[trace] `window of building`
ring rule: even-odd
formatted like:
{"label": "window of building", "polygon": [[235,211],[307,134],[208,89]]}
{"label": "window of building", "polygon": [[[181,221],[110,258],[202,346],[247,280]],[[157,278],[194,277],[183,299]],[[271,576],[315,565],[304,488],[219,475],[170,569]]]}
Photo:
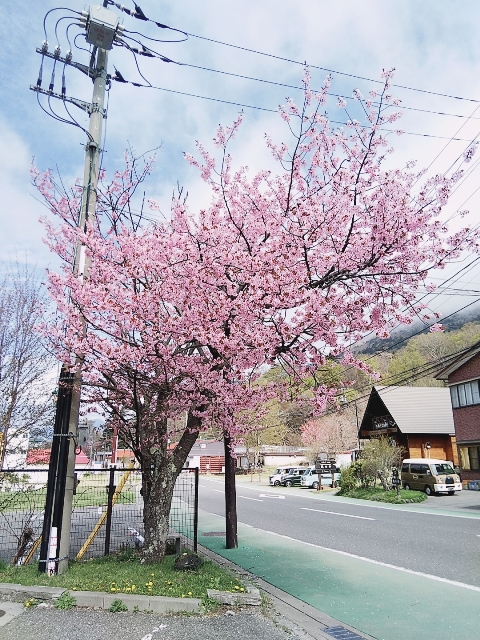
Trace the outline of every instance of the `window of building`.
{"label": "window of building", "polygon": [[475,381],[468,382],[450,387],[451,399],[453,408],[455,408],[472,405],[480,403],[480,399],[479,380],[473,380]]}
{"label": "window of building", "polygon": [[480,447],[476,445],[467,447],[465,446],[459,447],[461,466],[462,470],[480,470]]}

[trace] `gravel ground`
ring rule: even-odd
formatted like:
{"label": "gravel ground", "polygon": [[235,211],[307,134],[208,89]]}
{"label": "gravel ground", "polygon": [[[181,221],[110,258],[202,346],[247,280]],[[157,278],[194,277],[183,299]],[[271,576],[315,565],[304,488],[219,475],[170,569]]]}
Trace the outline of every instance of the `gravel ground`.
{"label": "gravel ground", "polygon": [[103,611],[85,610],[76,610],[64,611],[43,607],[25,611],[0,629],[0,637],[4,640],[224,640],[228,638],[241,638],[247,640],[299,640],[300,636],[277,627],[273,622],[257,613],[239,612],[208,616],[158,616],[151,614],[108,613]]}

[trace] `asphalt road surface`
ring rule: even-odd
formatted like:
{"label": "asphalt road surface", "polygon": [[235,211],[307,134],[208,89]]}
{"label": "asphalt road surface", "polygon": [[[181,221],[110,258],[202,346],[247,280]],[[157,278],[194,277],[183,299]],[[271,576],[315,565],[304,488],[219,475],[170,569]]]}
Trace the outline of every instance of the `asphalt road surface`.
{"label": "asphalt road surface", "polygon": [[[480,493],[466,492],[476,499],[470,507],[453,511],[451,507],[465,501],[464,496],[435,496],[428,499],[428,505],[383,505],[359,501],[355,503],[347,499],[315,493],[299,488],[269,488],[243,482],[237,486],[237,505],[239,522],[263,530],[322,547],[425,574],[480,587],[478,556],[480,548]],[[199,508],[209,513],[224,516],[224,501],[223,480],[200,479]],[[442,502],[446,508],[441,510]]]}

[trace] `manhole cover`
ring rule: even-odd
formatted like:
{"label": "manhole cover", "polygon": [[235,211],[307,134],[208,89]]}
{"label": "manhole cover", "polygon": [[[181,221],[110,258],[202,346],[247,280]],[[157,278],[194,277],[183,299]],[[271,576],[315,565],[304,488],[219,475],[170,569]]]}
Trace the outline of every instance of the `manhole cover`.
{"label": "manhole cover", "polygon": [[2,610],[0,610],[0,616],[1,618],[4,614],[5,615],[6,612]]}
{"label": "manhole cover", "polygon": [[362,640],[361,636],[341,626],[334,627],[330,627],[323,630],[323,631],[337,640]]}
{"label": "manhole cover", "polygon": [[203,536],[212,537],[223,537],[225,536],[225,532],[207,532],[202,534]]}

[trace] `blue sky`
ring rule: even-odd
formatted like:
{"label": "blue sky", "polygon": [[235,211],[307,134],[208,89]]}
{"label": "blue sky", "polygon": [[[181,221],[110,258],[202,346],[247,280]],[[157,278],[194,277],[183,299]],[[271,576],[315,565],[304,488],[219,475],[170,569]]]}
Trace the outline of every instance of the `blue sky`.
{"label": "blue sky", "polygon": [[[454,140],[444,149],[453,134],[466,141],[473,139],[480,129],[480,93],[480,66],[479,9],[476,0],[362,0],[304,0],[180,1],[168,3],[155,0],[140,0],[144,13],[153,19],[197,35],[358,76],[378,79],[382,68],[396,67],[396,84],[469,99],[461,100],[398,88],[393,90],[407,108],[399,126],[407,132],[440,137],[405,135],[395,140],[395,165],[416,157],[420,166],[428,166],[440,154],[428,171],[441,173],[468,143]],[[0,75],[1,79],[0,134],[3,150],[0,159],[0,187],[2,227],[2,260],[25,256],[41,270],[55,263],[42,242],[42,229],[37,218],[44,213],[29,182],[28,164],[34,155],[38,168],[58,167],[67,183],[82,174],[84,137],[80,130],[49,118],[38,106],[35,94],[27,88],[36,81],[41,58],[34,50],[43,40],[43,15],[57,4],[51,1],[4,0],[2,4]],[[219,123],[229,124],[239,111],[239,107],[166,92],[114,83],[110,94],[105,161],[108,170],[120,166],[124,149],[130,143],[138,153],[160,145],[155,173],[147,185],[148,196],[158,198],[165,211],[177,180],[189,193],[189,203],[194,209],[206,203],[207,194],[195,171],[183,159],[183,151],[194,151],[195,139],[209,144]],[[295,89],[140,58],[142,73],[156,86],[275,110],[286,96],[300,97]],[[159,52],[176,61],[295,86],[300,85],[302,66],[193,38],[184,43],[151,43]],[[275,113],[245,108],[245,123],[232,151],[235,160],[256,169],[269,159],[262,139],[265,131],[282,140],[288,136]],[[456,193],[444,215],[448,217],[467,197],[473,223],[478,217],[479,200],[472,194],[477,187],[479,172],[475,170]],[[124,77],[141,83],[131,53],[116,47],[110,54],[110,71],[114,64]],[[88,101],[91,95],[90,82],[74,69],[67,70],[67,94]],[[334,74],[332,91],[349,96],[356,87],[365,93],[376,85],[345,75]],[[154,38],[171,37],[175,34],[121,14],[126,28]],[[456,287],[478,288],[480,266],[465,272]],[[47,22],[50,51],[56,44],[54,29],[56,20],[70,14],[63,10],[54,13]],[[437,298],[433,306],[443,305],[442,312],[474,298]],[[327,106],[331,120],[343,118],[333,99]],[[62,6],[81,11],[85,6],[76,0],[62,0]],[[326,72],[312,68],[313,85],[320,85]],[[59,26],[60,46],[66,51],[65,20]],[[87,63],[87,53],[74,48],[74,60]],[[71,111],[82,125],[86,118],[72,106]],[[50,65],[45,63],[44,84],[48,84]],[[416,109],[453,114],[464,118],[423,112]],[[64,116],[63,105],[52,103],[60,115]]]}

